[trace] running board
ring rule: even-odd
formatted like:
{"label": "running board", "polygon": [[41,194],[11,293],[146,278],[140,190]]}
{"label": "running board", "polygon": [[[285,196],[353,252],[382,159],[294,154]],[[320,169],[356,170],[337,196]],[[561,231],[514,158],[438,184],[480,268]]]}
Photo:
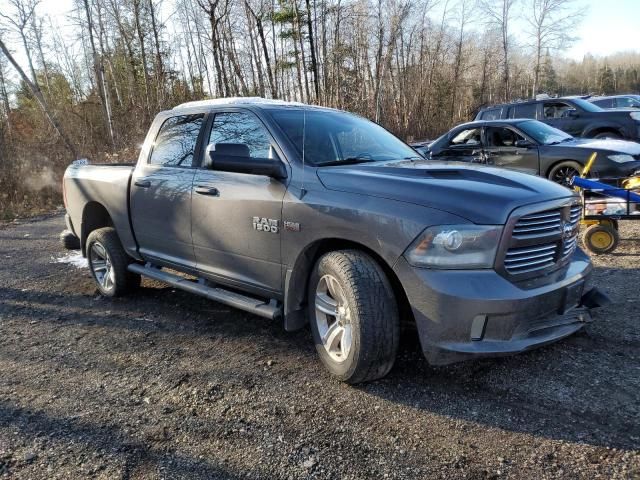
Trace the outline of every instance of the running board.
{"label": "running board", "polygon": [[247,296],[217,287],[212,287],[208,286],[203,283],[187,279],[180,276],[163,271],[159,268],[133,263],[128,266],[129,271],[166,283],[176,288],[199,295],[226,305],[243,310],[268,319],[275,319],[281,316],[282,310],[277,304],[275,300],[267,301]]}

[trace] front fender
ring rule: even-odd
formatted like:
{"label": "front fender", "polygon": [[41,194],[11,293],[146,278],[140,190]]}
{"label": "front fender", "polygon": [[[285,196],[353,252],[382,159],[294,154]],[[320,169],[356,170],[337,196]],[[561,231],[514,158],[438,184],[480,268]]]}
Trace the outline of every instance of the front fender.
{"label": "front fender", "polygon": [[[366,195],[324,190],[312,191],[307,193],[302,200],[288,192],[283,205],[282,255],[283,263],[284,307],[285,330],[297,330],[306,324],[306,299],[309,276],[317,260],[323,253],[340,249],[353,248],[367,252],[390,271],[412,241],[428,226],[443,224],[468,223],[468,221],[452,214],[422,206]],[[287,230],[287,222],[299,223],[299,230]]]}

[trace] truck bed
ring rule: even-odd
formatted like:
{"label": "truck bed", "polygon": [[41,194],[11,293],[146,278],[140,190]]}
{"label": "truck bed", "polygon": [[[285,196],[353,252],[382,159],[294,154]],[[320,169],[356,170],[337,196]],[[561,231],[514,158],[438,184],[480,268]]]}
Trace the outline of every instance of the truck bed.
{"label": "truck bed", "polygon": [[65,205],[75,233],[84,242],[82,227],[88,212],[96,215],[96,209],[104,208],[113,222],[125,249],[134,256],[137,248],[129,220],[129,194],[131,177],[135,163],[103,164],[84,164],[74,163],[67,168],[63,181]]}

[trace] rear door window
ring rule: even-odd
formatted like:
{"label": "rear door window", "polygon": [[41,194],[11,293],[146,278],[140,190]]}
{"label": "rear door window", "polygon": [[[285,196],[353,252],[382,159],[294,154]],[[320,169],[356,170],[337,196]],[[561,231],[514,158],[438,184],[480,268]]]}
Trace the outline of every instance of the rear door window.
{"label": "rear door window", "polygon": [[483,120],[497,120],[501,118],[501,108],[493,108],[495,109],[490,109],[486,110],[482,113],[480,118]]}
{"label": "rear door window", "polygon": [[173,167],[192,167],[194,152],[197,141],[204,118],[204,114],[196,114],[194,115],[183,115],[172,117],[166,120],[161,127],[155,141],[149,162],[149,164]]}
{"label": "rear door window", "polygon": [[450,142],[450,147],[475,146],[481,146],[481,128],[469,128],[461,131],[454,135]]}
{"label": "rear door window", "polygon": [[509,118],[522,118],[535,119],[536,115],[537,105],[535,104],[525,104],[521,105],[516,105],[511,108]]}

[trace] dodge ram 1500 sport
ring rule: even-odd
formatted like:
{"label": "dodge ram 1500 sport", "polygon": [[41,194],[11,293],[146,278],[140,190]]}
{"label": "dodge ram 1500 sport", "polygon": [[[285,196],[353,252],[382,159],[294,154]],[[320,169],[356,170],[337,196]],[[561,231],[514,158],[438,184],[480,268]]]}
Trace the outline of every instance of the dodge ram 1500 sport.
{"label": "dodge ram 1500 sport", "polygon": [[592,267],[588,257],[576,246],[581,207],[580,198],[566,188],[535,176],[480,166],[439,163],[423,160],[413,149],[376,124],[346,112],[298,104],[256,99],[230,99],[188,103],[158,114],[150,128],[136,165],[95,165],[78,162],[67,168],[64,181],[67,226],[85,255],[100,293],[117,297],[138,287],[142,275],[270,319],[281,319],[289,332],[309,324],[321,361],[337,377],[352,384],[382,377],[392,368],[398,347],[401,321],[415,324],[425,356],[433,364],[444,364],[475,357],[515,354],[568,336],[590,321],[589,309],[598,305],[600,294],[585,287]]}

